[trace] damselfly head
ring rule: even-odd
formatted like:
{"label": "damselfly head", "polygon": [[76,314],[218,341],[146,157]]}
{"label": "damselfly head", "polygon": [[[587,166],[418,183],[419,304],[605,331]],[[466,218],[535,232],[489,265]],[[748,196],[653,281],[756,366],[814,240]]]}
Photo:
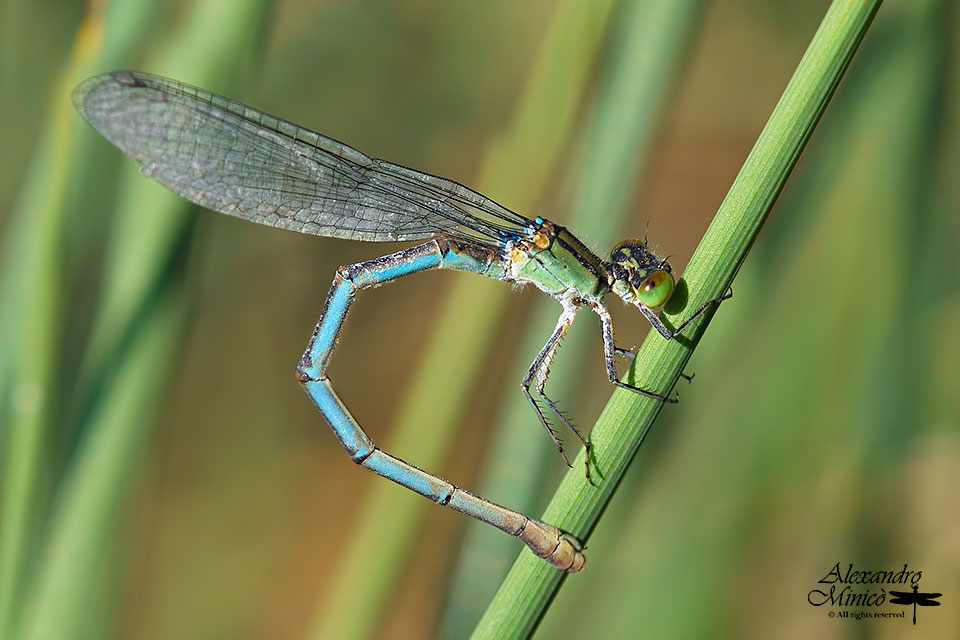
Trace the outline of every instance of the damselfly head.
{"label": "damselfly head", "polygon": [[610,269],[613,280],[611,287],[612,291],[623,299],[626,303],[654,308],[661,306],[667,302],[673,292],[675,284],[669,263],[664,259],[660,259],[648,250],[646,241],[627,240],[617,245],[611,252]]}

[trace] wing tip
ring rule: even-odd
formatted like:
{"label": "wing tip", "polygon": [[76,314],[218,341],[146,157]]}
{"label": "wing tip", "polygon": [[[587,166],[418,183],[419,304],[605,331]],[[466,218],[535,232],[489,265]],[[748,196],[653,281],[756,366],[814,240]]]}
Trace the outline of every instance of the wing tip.
{"label": "wing tip", "polygon": [[149,76],[140,72],[125,70],[104,73],[93,76],[79,83],[72,92],[71,99],[75,107],[82,116],[89,121],[87,106],[89,96],[99,89],[112,86],[117,87],[144,88],[148,86],[146,81]]}

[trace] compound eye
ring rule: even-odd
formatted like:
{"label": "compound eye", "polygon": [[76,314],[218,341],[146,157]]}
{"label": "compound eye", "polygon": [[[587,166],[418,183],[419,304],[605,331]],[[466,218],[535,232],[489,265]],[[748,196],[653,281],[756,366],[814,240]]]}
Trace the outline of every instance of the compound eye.
{"label": "compound eye", "polygon": [[669,272],[662,270],[658,270],[646,277],[636,289],[636,297],[646,306],[652,308],[659,307],[666,303],[673,291],[674,287],[674,281],[672,276]]}

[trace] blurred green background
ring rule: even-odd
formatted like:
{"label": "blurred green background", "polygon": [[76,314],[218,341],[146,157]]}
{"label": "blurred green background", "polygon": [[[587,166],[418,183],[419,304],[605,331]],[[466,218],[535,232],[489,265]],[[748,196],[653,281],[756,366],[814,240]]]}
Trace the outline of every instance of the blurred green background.
{"label": "blurred green background", "polygon": [[[69,102],[69,90],[89,74],[140,68],[213,89],[355,145],[366,152],[476,186],[508,207],[568,224],[602,255],[616,240],[645,233],[680,273],[823,17],[827,2],[235,3],[7,2],[0,6],[0,252],[0,637],[464,637],[472,628],[521,545],[355,468],[292,377],[336,267],[398,249],[291,234],[199,212],[166,193],[87,128]],[[926,638],[960,636],[960,500],[958,239],[960,152],[960,54],[949,34],[960,26],[955,3],[899,1],[884,4],[735,283],[736,297],[717,314],[690,365],[697,378],[661,416],[589,544],[587,573],[569,578],[538,630],[541,637],[900,636],[908,620],[838,620],[806,596],[836,563],[872,570],[923,570],[921,590],[944,592],[943,607],[920,611],[917,628]],[[378,445],[490,498],[536,516],[566,469],[519,396],[519,373],[544,341],[558,309],[538,294],[459,274],[430,273],[366,294],[355,306],[330,373],[340,394]],[[588,428],[609,396],[595,321],[580,319],[553,368],[554,394],[578,424]],[[615,308],[619,343],[637,345],[649,328],[638,314]]]}

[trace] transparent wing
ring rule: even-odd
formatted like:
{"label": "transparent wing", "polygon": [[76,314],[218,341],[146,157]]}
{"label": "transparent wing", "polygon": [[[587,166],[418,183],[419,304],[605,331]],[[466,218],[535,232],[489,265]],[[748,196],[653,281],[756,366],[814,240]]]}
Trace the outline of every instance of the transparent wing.
{"label": "transparent wing", "polygon": [[227,98],[179,82],[139,72],[122,71],[92,77],[75,88],[72,100],[85,119],[105,138],[141,165],[141,171],[185,198],[205,208],[271,226],[309,234],[367,241],[410,240],[441,236],[496,240],[527,234],[532,222],[459,183],[370,157],[345,144]]}

